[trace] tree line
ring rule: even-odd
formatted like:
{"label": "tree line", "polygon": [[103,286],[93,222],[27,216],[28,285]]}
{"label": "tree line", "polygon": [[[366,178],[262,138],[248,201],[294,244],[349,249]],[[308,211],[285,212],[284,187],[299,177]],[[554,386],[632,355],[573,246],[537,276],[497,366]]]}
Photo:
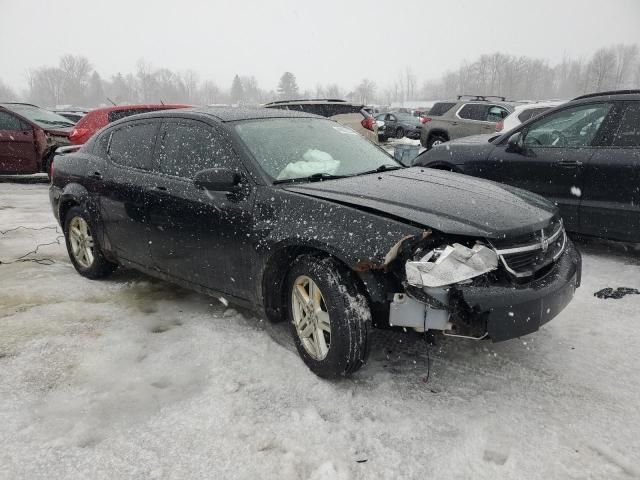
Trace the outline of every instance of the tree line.
{"label": "tree line", "polygon": [[20,99],[43,106],[70,105],[92,107],[111,104],[145,103],[234,104],[258,104],[280,99],[311,98],[341,98],[367,104],[388,104],[410,100],[434,100],[452,98],[459,94],[502,95],[512,99],[535,99],[568,98],[590,92],[640,87],[640,57],[638,45],[622,45],[600,48],[588,59],[564,59],[555,66],[543,59],[505,54],[498,52],[481,56],[473,62],[463,62],[457,70],[447,72],[437,80],[420,82],[409,66],[399,71],[394,82],[380,89],[374,81],[366,78],[351,88],[345,88],[337,83],[319,84],[312,88],[300,89],[294,73],[284,72],[276,89],[262,89],[254,76],[236,74],[229,88],[222,87],[210,79],[203,79],[193,70],[178,72],[165,68],[156,68],[142,60],[138,62],[135,72],[115,74],[107,78],[102,77],[85,56],[63,55],[56,66],[43,66],[31,69],[26,74],[26,87],[18,94],[0,80],[0,101]]}

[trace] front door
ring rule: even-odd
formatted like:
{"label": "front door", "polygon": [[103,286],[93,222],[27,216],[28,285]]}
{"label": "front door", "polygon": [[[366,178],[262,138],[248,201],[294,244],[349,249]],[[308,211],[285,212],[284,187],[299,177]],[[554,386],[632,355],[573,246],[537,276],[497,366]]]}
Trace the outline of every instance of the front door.
{"label": "front door", "polygon": [[28,124],[9,112],[4,111],[0,111],[0,173],[36,173],[40,171],[40,165],[35,146],[35,141],[33,128]]}
{"label": "front door", "polygon": [[598,103],[576,106],[554,112],[520,129],[523,139],[520,151],[511,151],[505,141],[493,150],[486,161],[472,162],[473,167],[468,173],[522,188],[539,194],[558,205],[567,229],[576,232],[581,232],[579,212],[584,182],[584,170],[594,151],[592,144],[596,138],[600,128],[611,107],[611,103]]}
{"label": "front door", "polygon": [[640,100],[619,104],[619,113],[611,130],[611,135],[607,135],[603,145],[595,150],[593,155],[586,166],[584,185],[580,210],[580,220],[583,233],[630,242],[640,242]]}
{"label": "front door", "polygon": [[203,190],[194,185],[193,178],[198,171],[209,168],[228,168],[243,172],[242,165],[221,130],[206,123],[194,120],[183,119],[166,121],[163,125],[162,139],[157,152],[161,170],[154,178],[154,184],[150,192],[150,245],[152,257],[156,268],[178,278],[218,291],[242,298],[250,297],[252,255],[250,245],[252,230],[252,216],[253,196],[249,187],[241,193],[233,193]]}

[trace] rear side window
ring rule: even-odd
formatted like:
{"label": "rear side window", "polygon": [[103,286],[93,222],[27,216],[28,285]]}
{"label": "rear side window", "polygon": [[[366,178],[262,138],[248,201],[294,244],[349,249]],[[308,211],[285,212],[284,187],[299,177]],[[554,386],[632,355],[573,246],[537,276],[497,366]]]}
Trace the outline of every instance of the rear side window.
{"label": "rear side window", "polygon": [[440,103],[435,103],[429,111],[428,115],[433,116],[441,116],[448,112],[452,107],[457,104],[454,102],[438,102]]}
{"label": "rear side window", "polygon": [[16,117],[4,111],[0,111],[0,130],[19,131],[23,129],[22,122]]}
{"label": "rear side window", "polygon": [[472,120],[482,121],[486,120],[489,106],[485,104],[467,104],[462,107],[458,113],[458,116],[463,119]]}
{"label": "rear side window", "polygon": [[192,178],[198,172],[207,168],[237,168],[232,148],[219,132],[212,127],[203,123],[194,121],[168,122],[165,127],[165,132],[159,149],[160,171],[165,174],[185,178]]}
{"label": "rear side window", "polygon": [[325,116],[330,117],[336,115],[349,114],[358,113],[362,110],[362,106],[347,104],[326,104],[325,107],[327,115]]}
{"label": "rear side window", "polygon": [[126,125],[112,132],[109,147],[109,157],[115,162],[124,166],[147,170],[153,170],[153,151],[156,137],[158,122],[149,122],[147,123],[137,123]]}
{"label": "rear side window", "polygon": [[624,110],[619,128],[615,134],[613,140],[613,145],[620,147],[640,147],[640,102],[633,102]]}
{"label": "rear side window", "polygon": [[111,123],[121,119],[132,115],[150,112],[155,111],[162,110],[162,108],[134,108],[136,109],[131,109],[112,111],[108,113],[108,122]]}

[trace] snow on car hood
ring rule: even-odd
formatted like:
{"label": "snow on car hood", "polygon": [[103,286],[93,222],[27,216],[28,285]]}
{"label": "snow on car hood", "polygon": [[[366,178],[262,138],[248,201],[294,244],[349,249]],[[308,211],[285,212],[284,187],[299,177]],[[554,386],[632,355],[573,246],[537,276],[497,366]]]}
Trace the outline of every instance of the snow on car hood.
{"label": "snow on car hood", "polygon": [[557,212],[557,207],[537,195],[516,188],[459,174],[432,169],[415,167],[383,173],[364,175],[343,179],[284,186],[286,190],[377,212],[403,220],[439,230],[443,233],[497,239],[536,231],[546,226]]}

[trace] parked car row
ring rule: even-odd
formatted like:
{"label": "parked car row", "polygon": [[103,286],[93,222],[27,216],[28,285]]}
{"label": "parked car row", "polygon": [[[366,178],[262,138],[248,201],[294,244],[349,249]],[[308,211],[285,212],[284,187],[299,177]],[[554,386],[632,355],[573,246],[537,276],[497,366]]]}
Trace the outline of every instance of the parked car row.
{"label": "parked car row", "polygon": [[[14,102],[0,103],[0,174],[30,174],[44,172],[48,174],[56,151],[71,145],[82,145],[101,128],[115,121],[131,115],[159,110],[190,107],[189,105],[175,104],[154,104],[115,106],[96,109],[83,113],[78,110],[61,110],[54,112],[30,104]],[[73,120],[80,115],[79,121]]]}

